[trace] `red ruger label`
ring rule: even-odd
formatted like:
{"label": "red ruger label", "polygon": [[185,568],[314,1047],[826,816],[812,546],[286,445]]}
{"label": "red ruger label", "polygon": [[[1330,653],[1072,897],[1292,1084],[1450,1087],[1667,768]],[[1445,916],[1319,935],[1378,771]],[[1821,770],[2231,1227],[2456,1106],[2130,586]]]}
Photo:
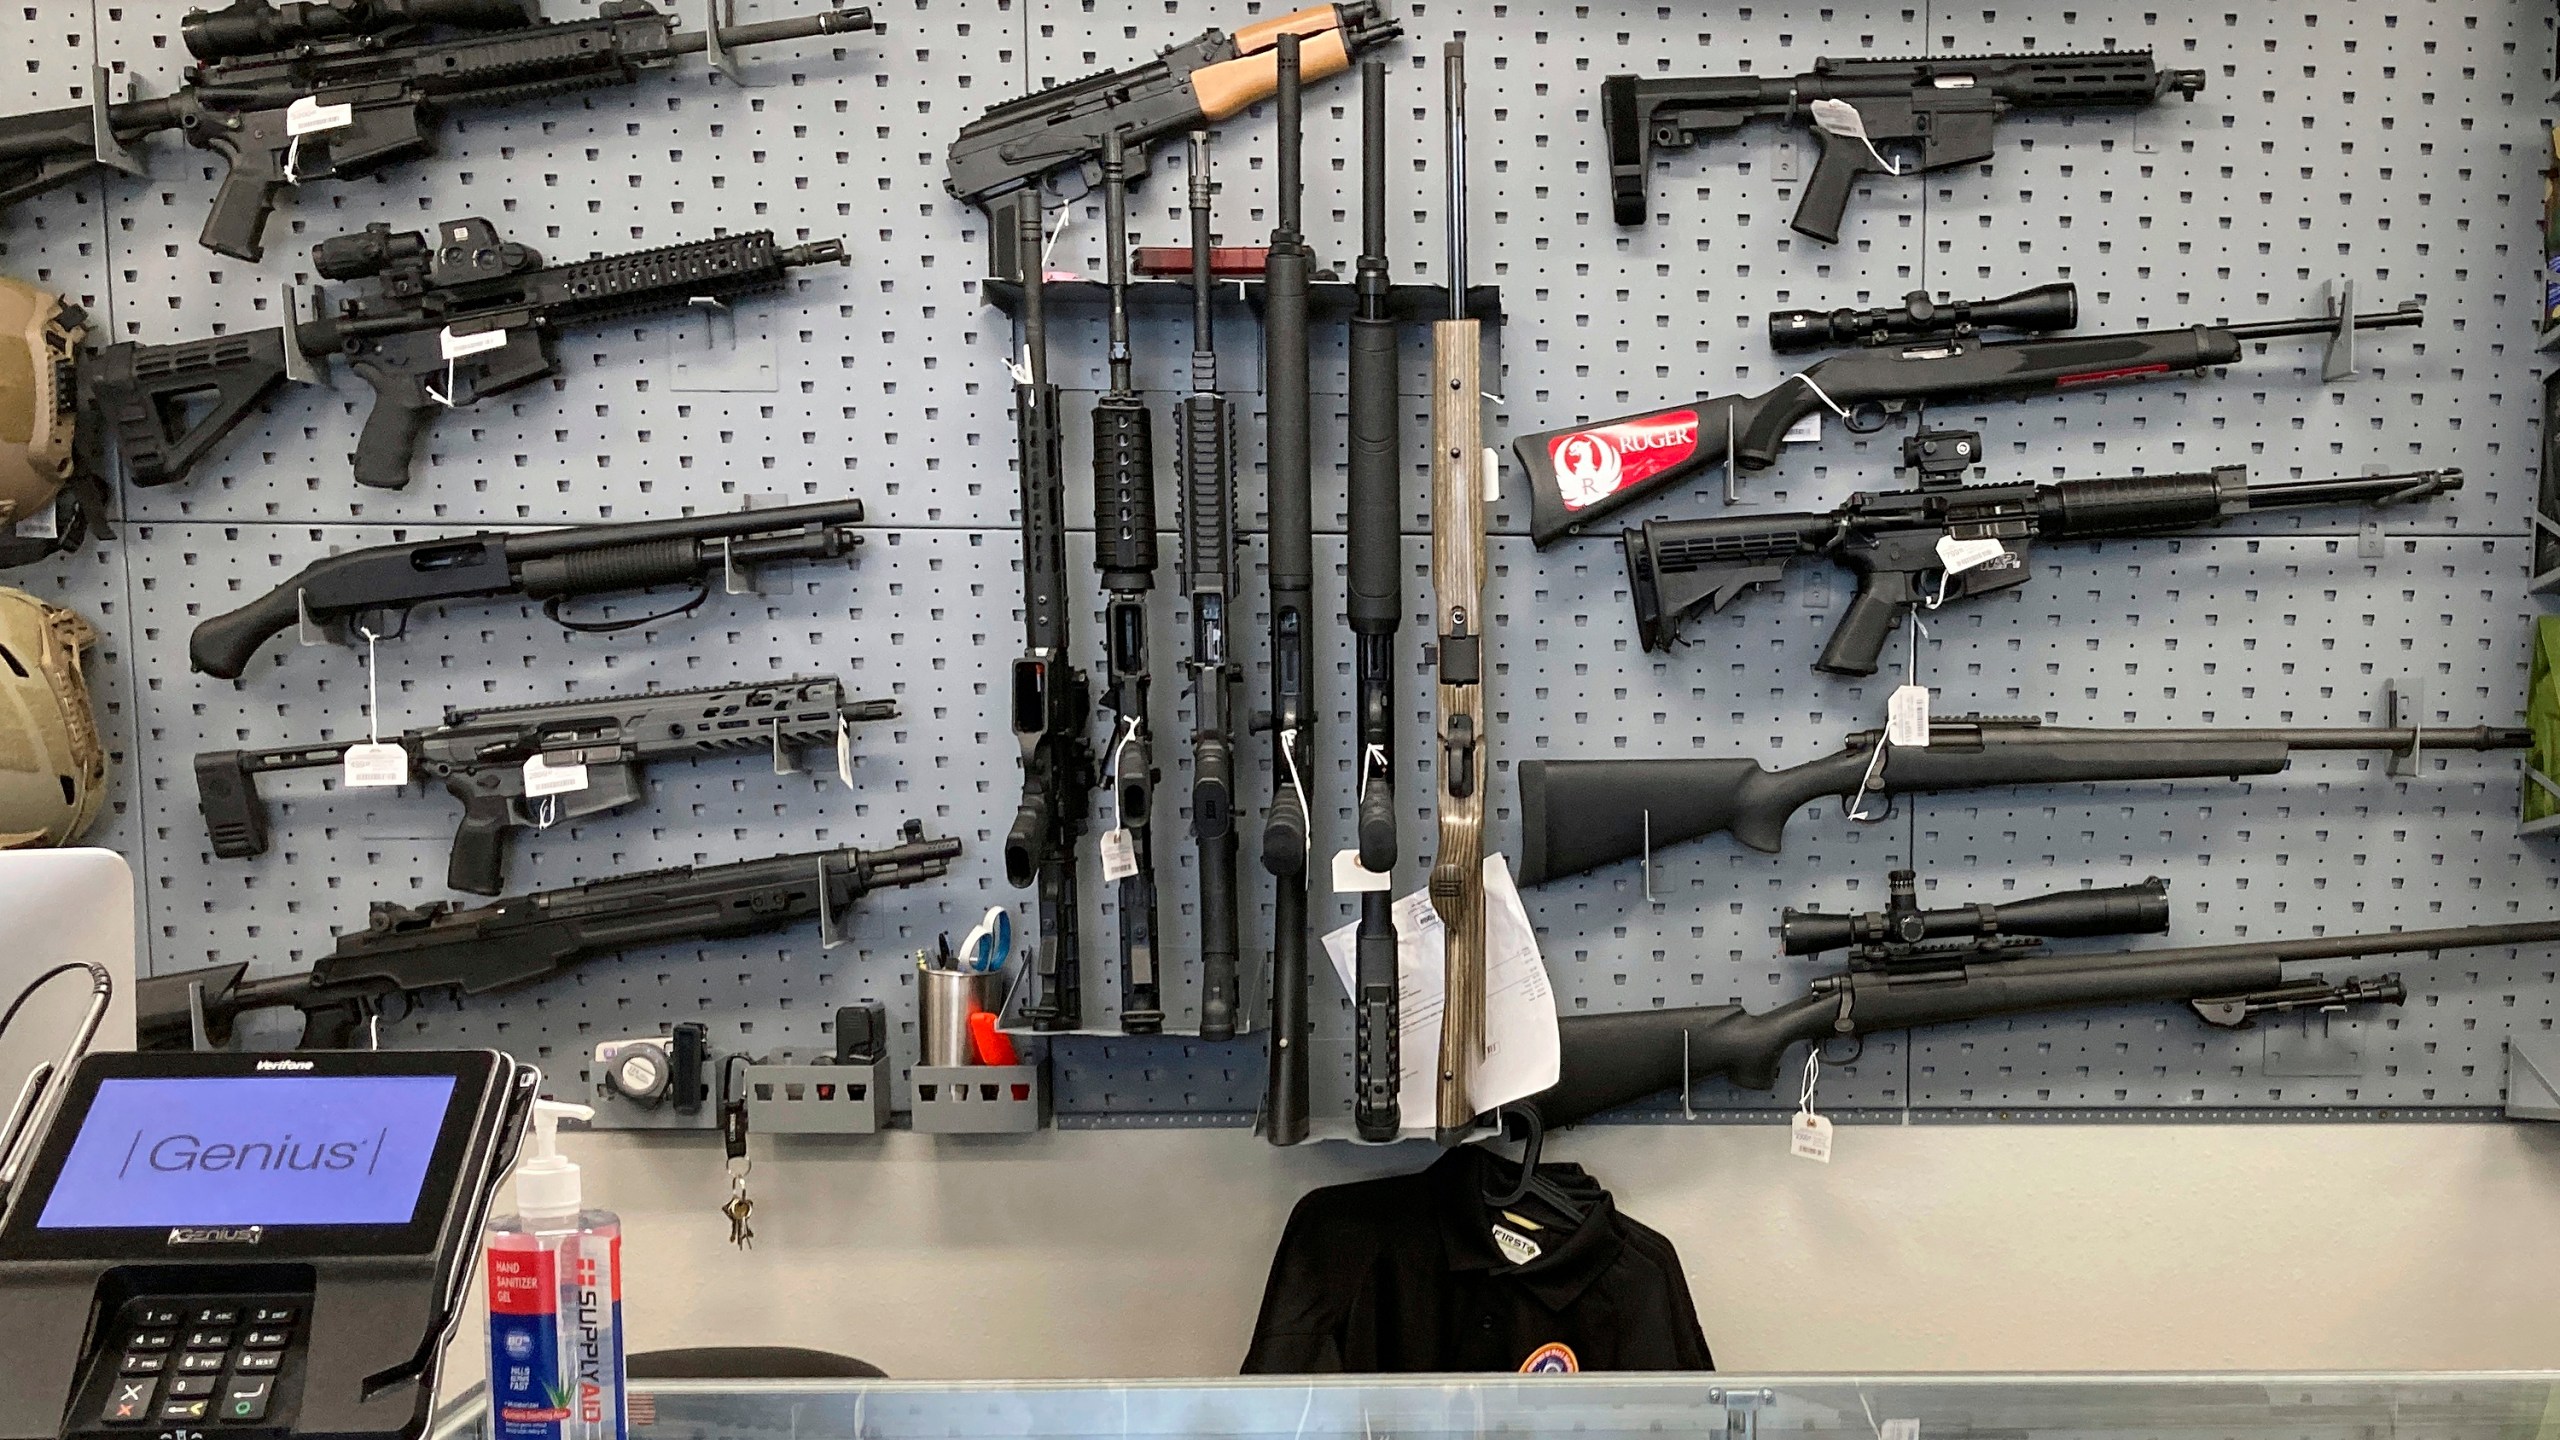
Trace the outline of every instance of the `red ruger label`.
{"label": "red ruger label", "polygon": [[1549,456],[1563,505],[1569,510],[1583,509],[1628,487],[1643,483],[1692,459],[1697,451],[1699,416],[1694,409],[1679,409],[1562,435],[1550,442]]}

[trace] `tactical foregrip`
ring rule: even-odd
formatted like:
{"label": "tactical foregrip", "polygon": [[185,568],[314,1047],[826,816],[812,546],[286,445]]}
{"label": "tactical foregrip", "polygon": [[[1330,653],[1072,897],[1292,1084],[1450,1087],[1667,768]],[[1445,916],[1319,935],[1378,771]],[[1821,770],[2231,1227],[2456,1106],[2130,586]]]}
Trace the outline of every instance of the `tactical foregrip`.
{"label": "tactical foregrip", "polygon": [[1872,675],[1877,671],[1882,650],[1900,622],[1903,605],[1878,593],[1871,577],[1864,577],[1816,662],[1816,668],[1826,673],[1855,676]]}
{"label": "tactical foregrip", "polygon": [[506,797],[475,797],[465,801],[464,816],[457,829],[449,856],[447,886],[462,892],[481,895],[498,895],[502,890],[509,831],[513,826],[512,804]]}
{"label": "tactical foregrip", "polygon": [[1826,243],[1836,243],[1849,198],[1859,175],[1871,168],[1866,143],[1818,129],[1819,156],[1804,184],[1790,227],[1798,233]]}
{"label": "tactical foregrip", "polygon": [[301,589],[299,576],[269,591],[245,607],[202,621],[190,635],[189,652],[193,670],[224,679],[238,679],[262,644],[299,622]]}

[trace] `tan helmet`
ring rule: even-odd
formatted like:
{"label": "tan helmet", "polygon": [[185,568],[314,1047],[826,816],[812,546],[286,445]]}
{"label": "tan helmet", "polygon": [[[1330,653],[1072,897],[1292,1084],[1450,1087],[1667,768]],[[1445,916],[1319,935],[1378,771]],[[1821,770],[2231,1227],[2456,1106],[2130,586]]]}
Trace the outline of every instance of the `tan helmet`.
{"label": "tan helmet", "polygon": [[74,397],[66,390],[71,362],[86,332],[83,314],[53,293],[15,280],[0,278],[0,534],[19,521],[41,513],[71,477],[74,460]]}
{"label": "tan helmet", "polygon": [[96,632],[81,615],[14,589],[0,588],[0,850],[69,845],[91,825],[105,801],[106,761],[83,672],[82,652],[96,640]]}

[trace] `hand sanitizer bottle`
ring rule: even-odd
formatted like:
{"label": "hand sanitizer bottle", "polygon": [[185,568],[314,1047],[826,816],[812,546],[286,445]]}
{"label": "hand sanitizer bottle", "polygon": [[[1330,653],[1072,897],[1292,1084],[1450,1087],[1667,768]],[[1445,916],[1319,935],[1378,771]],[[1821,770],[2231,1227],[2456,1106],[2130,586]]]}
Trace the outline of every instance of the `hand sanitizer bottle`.
{"label": "hand sanitizer bottle", "polygon": [[562,1117],[593,1118],[589,1107],[536,1100],[526,1152],[514,1170],[517,1213],[490,1221],[485,1234],[490,1379],[493,1440],[626,1440],[620,1265],[621,1222],[612,1212],[583,1207],[579,1167],[558,1154],[556,1124]]}

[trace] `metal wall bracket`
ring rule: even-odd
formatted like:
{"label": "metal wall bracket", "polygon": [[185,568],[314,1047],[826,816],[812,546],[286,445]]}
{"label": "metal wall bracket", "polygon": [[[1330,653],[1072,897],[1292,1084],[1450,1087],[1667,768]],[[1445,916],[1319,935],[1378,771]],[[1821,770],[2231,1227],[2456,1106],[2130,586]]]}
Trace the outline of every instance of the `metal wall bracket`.
{"label": "metal wall bracket", "polygon": [[2335,325],[2325,349],[2322,374],[2325,382],[2335,383],[2354,377],[2358,372],[2354,283],[2350,278],[2323,282],[2323,300]]}
{"label": "metal wall bracket", "polygon": [[772,334],[744,332],[734,307],[708,296],[692,299],[686,316],[673,321],[668,343],[670,389],[685,393],[770,393],[779,390],[778,350]]}
{"label": "metal wall bracket", "polygon": [[2393,729],[2409,729],[2412,733],[2412,743],[2405,749],[2391,752],[2387,765],[2387,773],[2397,778],[2413,778],[2421,774],[2423,758],[2423,736],[2427,698],[2422,684],[2413,695],[2406,693],[2397,681],[2385,681],[2385,696],[2387,713],[2386,726]]}
{"label": "metal wall bracket", "polygon": [[2340,1004],[2293,1016],[2272,1018],[2263,1023],[2264,1047],[2263,1071],[2270,1076],[2303,1077],[2353,1077],[2365,1074],[2365,1061],[2358,1024]]}
{"label": "metal wall bracket", "polygon": [[705,53],[710,64],[733,83],[746,88],[758,88],[758,83],[748,80],[741,61],[725,44],[724,31],[735,27],[734,0],[705,0]]}
{"label": "metal wall bracket", "polygon": [[[103,66],[94,66],[90,93],[90,104],[93,139],[93,159],[99,164],[137,178],[147,177],[148,170],[115,135],[107,96],[111,78],[109,70]],[[142,98],[138,83],[128,81],[127,100]]]}
{"label": "metal wall bracket", "polygon": [[1774,1390],[1729,1390],[1718,1387],[1709,1389],[1708,1397],[1710,1404],[1721,1404],[1725,1410],[1724,1440],[1756,1440],[1756,1417],[1760,1410],[1775,1403]]}
{"label": "metal wall bracket", "polygon": [[2504,1115],[2511,1119],[2560,1120],[2560,1036],[2536,1035],[2509,1039]]}

